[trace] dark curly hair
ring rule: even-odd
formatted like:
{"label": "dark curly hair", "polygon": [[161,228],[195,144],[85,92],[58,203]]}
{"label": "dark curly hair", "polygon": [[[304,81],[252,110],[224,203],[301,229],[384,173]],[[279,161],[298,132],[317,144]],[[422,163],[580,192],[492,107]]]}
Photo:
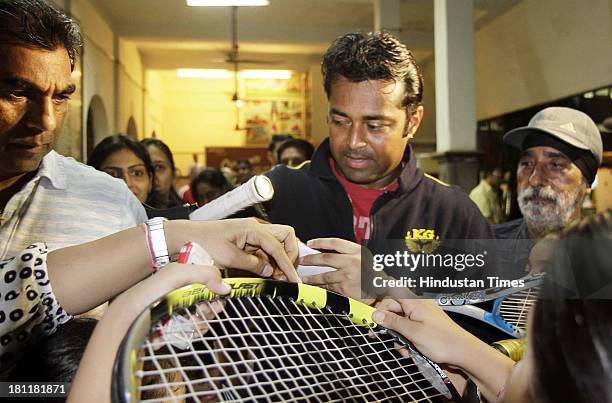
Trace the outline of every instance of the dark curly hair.
{"label": "dark curly hair", "polygon": [[0,42],[6,44],[18,44],[26,47],[43,49],[51,51],[63,47],[67,50],[70,60],[71,70],[74,70],[75,63],[83,44],[82,36],[78,25],[64,13],[42,0],[0,0]]}
{"label": "dark curly hair", "polygon": [[341,77],[353,82],[360,82],[368,80],[387,80],[404,83],[406,94],[402,104],[410,114],[422,103],[423,89],[423,78],[419,67],[416,63],[411,51],[394,36],[386,32],[375,32],[367,34],[350,33],[336,39],[325,53],[322,63],[322,72],[324,80],[324,87],[328,98],[330,97],[332,84]]}

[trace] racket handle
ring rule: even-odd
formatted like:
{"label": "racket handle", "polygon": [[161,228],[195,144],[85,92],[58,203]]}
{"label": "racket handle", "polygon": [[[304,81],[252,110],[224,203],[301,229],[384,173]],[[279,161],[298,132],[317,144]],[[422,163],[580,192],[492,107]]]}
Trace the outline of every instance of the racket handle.
{"label": "racket handle", "polygon": [[526,338],[525,337],[518,339],[510,339],[502,340],[492,343],[492,347],[501,352],[510,358],[514,361],[518,362],[522,359],[526,350]]}
{"label": "racket handle", "polygon": [[241,210],[258,203],[270,200],[274,194],[274,190],[270,179],[263,175],[258,175],[253,177],[246,182],[231,191],[208,203],[189,214],[190,220],[216,220],[225,218]]}

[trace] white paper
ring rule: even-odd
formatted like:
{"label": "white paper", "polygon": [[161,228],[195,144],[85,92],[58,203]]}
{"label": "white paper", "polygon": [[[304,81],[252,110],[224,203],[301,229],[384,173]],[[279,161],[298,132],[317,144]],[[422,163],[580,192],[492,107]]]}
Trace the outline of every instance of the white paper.
{"label": "white paper", "polygon": [[[308,276],[316,275],[332,271],[336,271],[336,269],[328,266],[312,266],[298,265],[297,270],[298,276],[301,278]],[[316,250],[309,247],[305,244],[299,241],[299,257],[320,253],[322,252]]]}

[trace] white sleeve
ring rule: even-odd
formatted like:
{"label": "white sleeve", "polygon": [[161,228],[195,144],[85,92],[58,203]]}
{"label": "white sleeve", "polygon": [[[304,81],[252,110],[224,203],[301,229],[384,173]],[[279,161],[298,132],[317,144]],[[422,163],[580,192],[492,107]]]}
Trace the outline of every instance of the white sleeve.
{"label": "white sleeve", "polygon": [[138,226],[140,224],[144,223],[147,219],[146,212],[142,204],[126,187],[126,196],[124,199],[124,213],[122,219],[122,230]]}

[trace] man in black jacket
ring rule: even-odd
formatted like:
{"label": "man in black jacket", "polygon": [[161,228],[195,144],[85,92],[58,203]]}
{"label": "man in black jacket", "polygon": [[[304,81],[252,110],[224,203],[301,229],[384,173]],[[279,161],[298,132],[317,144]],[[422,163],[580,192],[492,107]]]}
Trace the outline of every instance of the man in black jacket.
{"label": "man in black jacket", "polygon": [[[419,127],[424,112],[422,104],[423,79],[409,49],[389,33],[372,33],[365,35],[354,33],[336,39],[324,56],[322,66],[325,90],[329,101],[329,137],[318,147],[311,161],[296,169],[279,166],[267,174],[273,183],[275,194],[273,201],[266,206],[271,221],[293,226],[298,237],[304,241],[327,237],[340,238],[370,247],[393,239],[397,240],[484,239],[493,238],[490,226],[467,195],[458,188],[449,186],[426,174],[416,166],[416,158],[408,143]],[[308,256],[303,264],[326,264],[339,268],[344,265],[337,255],[325,254]],[[310,245],[325,249],[337,248],[338,243],[316,240]],[[326,275],[326,283],[342,283],[340,272]],[[338,251],[347,254],[349,249],[341,247]]]}
{"label": "man in black jacket", "polygon": [[293,225],[299,237],[304,240],[321,237],[338,237],[362,243],[369,238],[403,239],[407,236],[423,234],[422,230],[432,230],[437,238],[489,238],[491,234],[488,224],[466,194],[456,187],[451,187],[426,174],[416,166],[416,159],[408,143],[415,133],[423,117],[422,95],[423,89],[422,76],[409,49],[389,33],[372,33],[367,35],[349,34],[337,39],[324,55],[322,66],[325,88],[329,103],[329,137],[317,149],[311,162],[296,169],[277,167],[268,174],[276,191],[273,202],[267,206],[271,221]]}

